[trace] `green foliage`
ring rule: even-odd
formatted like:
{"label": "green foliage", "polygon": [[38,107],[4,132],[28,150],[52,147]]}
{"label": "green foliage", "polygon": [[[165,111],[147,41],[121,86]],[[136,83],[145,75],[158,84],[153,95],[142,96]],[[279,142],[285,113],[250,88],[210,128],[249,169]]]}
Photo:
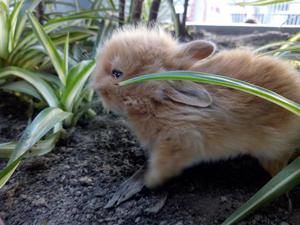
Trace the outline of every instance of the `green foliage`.
{"label": "green foliage", "polygon": [[52,108],[50,107],[45,109],[41,112],[38,115],[33,121],[26,129],[10,155],[10,157],[6,167],[0,172],[0,189],[4,185],[13,173],[19,164],[23,156],[43,137],[47,134],[49,130],[54,128],[54,133],[58,132],[61,125],[61,121],[68,117],[70,113],[67,113],[58,108]]}
{"label": "green foliage", "polygon": [[225,76],[218,75],[198,72],[186,71],[167,71],[169,72],[164,72],[146,75],[140,76],[123,81],[120,82],[119,85],[122,86],[136,83],[149,80],[187,80],[204,83],[208,84],[219,85],[235,89],[258,96],[276,104],[294,113],[300,117],[300,105],[284,97],[264,88],[242,81],[232,78]]}
{"label": "green foliage", "polygon": [[[68,34],[71,49],[77,47],[76,44],[79,40],[82,44],[86,44],[88,39],[97,36],[99,24],[106,21],[110,21],[110,23],[116,23],[117,19],[111,15],[116,11],[115,6],[102,1],[93,0],[90,9],[76,8],[74,3],[68,3],[68,6],[75,8],[73,9],[61,12],[54,12],[56,5],[64,4],[64,2],[56,1],[48,1],[44,3],[40,0],[16,0],[8,6],[6,1],[0,0],[0,27],[1,31],[0,36],[0,66],[17,66],[27,69],[40,71],[51,68],[53,66],[44,49],[39,43],[37,37],[31,28],[26,12],[31,13],[35,12],[38,5],[43,3],[45,11],[39,20],[44,21],[42,25],[44,31],[52,40],[52,47],[59,47],[64,44]],[[62,54],[60,50],[58,54]],[[62,71],[58,73],[61,75]]]}
{"label": "green foliage", "polygon": [[263,6],[268,5],[281,3],[295,1],[293,0],[254,0],[256,1],[241,2],[237,3],[238,5],[245,6]]}
{"label": "green foliage", "polygon": [[[100,17],[92,15],[96,10],[72,13],[68,16],[61,18],[55,18],[48,20],[43,26],[33,14],[33,10],[40,1],[31,1],[29,6],[24,4],[25,1],[16,1],[11,13],[4,1],[0,1],[1,17],[1,27],[5,32],[0,33],[6,39],[1,44],[1,56],[2,68],[0,68],[0,79],[6,81],[1,83],[0,89],[27,94],[47,107],[36,116],[32,123],[28,125],[20,140],[7,143],[0,144],[0,157],[9,159],[7,166],[0,173],[0,188],[6,183],[24,157],[35,156],[44,154],[52,150],[59,139],[64,128],[74,126],[81,116],[85,114],[90,115],[95,113],[90,108],[93,93],[87,86],[87,81],[95,65],[95,60],[85,60],[78,63],[70,57],[70,43],[79,39],[98,34],[97,40],[100,42],[104,36],[103,32],[91,29],[84,29],[85,35],[79,32],[74,35],[74,31],[82,30],[80,26],[65,26],[59,31],[57,28],[61,27],[62,23],[76,20],[89,19],[94,19],[87,22],[92,26],[95,23],[94,18]],[[52,74],[43,72],[34,72],[35,69],[41,70],[42,67],[48,68],[47,64],[53,65],[56,73]],[[56,46],[64,44],[63,51]],[[32,29],[28,29],[29,21]],[[24,12],[22,6],[27,8]],[[16,25],[17,19],[21,20]],[[63,29],[63,34],[59,33]],[[16,38],[20,39],[15,42]]]}

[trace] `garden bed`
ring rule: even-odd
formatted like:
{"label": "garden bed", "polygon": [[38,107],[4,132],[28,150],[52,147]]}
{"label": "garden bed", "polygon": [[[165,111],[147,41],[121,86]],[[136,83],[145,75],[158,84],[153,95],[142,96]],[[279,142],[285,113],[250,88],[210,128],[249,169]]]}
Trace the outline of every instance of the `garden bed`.
{"label": "garden bed", "polygon": [[[222,162],[206,163],[187,170],[181,175],[157,190],[144,190],[133,198],[112,209],[103,208],[122,182],[132,175],[146,161],[142,150],[121,119],[113,115],[100,112],[96,118],[79,125],[68,139],[61,141],[53,151],[45,156],[25,160],[4,188],[0,189],[0,217],[4,220],[6,225],[33,224],[63,225],[68,224],[76,225],[87,224],[156,224],[165,225],[174,224],[179,225],[191,224],[218,225],[268,181],[269,177],[260,166],[257,161],[249,157],[242,157]],[[300,186],[291,191],[290,195],[293,202],[293,211],[289,214],[287,198],[283,196],[271,204],[259,210],[239,224],[286,225],[300,225]],[[18,137],[25,127],[28,119],[26,115],[27,105],[14,96],[6,94],[0,94],[0,141],[3,142]],[[263,34],[246,35],[233,37],[229,36],[219,36],[205,33],[205,38],[217,42],[220,49],[246,45],[257,46],[276,40],[286,40],[288,34],[271,32]],[[0,161],[0,168],[4,167],[5,161]]]}

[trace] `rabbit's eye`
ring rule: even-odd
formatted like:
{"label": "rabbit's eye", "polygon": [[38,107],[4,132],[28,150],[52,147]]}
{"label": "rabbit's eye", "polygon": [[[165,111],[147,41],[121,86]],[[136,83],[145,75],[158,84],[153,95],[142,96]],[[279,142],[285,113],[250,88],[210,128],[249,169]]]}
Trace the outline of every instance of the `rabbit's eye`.
{"label": "rabbit's eye", "polygon": [[112,72],[112,76],[115,76],[113,77],[118,78],[122,76],[123,74],[123,72],[119,70],[115,69],[113,69]]}

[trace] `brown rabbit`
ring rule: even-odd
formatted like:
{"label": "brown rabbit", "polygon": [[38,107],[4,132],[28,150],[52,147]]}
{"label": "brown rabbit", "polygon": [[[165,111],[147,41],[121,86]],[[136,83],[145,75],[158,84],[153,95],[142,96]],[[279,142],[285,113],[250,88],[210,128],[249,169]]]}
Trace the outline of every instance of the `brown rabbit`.
{"label": "brown rabbit", "polygon": [[234,50],[224,51],[212,56],[215,50],[215,45],[210,42],[197,40],[181,45],[168,34],[159,28],[127,27],[116,31],[99,51],[94,80],[94,87],[101,96],[105,107],[125,117],[144,148],[148,150],[149,160],[145,177],[145,184],[149,187],[154,187],[161,184],[168,179],[180,173],[183,169],[200,162],[230,158],[243,154],[247,154],[257,158],[263,167],[272,175],[276,174],[286,164],[294,149],[300,142],[300,119],[288,111],[274,104],[255,96],[222,86],[208,85],[186,81],[152,81],[121,87],[117,85],[119,81],[128,79],[139,75],[172,70],[185,70],[205,72],[236,78],[271,90],[296,102],[300,102],[300,81],[299,74],[287,63],[273,57],[254,54],[247,50]]}

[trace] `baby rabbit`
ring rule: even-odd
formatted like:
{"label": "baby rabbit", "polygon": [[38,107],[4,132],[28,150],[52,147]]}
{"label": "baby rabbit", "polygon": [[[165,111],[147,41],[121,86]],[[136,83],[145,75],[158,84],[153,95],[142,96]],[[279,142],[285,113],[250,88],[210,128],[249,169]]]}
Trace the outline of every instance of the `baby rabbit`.
{"label": "baby rabbit", "polygon": [[243,154],[248,154],[258,159],[261,164],[271,175],[275,175],[286,164],[294,149],[300,142],[300,119],[288,111],[276,105],[258,97],[232,89],[220,86],[202,84],[189,81],[150,81],[128,86],[117,86],[118,82],[144,74],[173,70],[186,70],[204,72],[228,76],[248,82],[271,90],[296,102],[300,102],[300,81],[299,74],[289,64],[273,57],[254,54],[246,50],[233,50],[223,51],[214,55],[215,46],[212,42],[198,40],[183,44],[179,43],[167,33],[158,28],[139,27],[128,27],[115,31],[112,36],[99,51],[93,84],[95,89],[101,96],[105,107],[125,117],[141,143],[148,153],[149,159],[144,181],[148,187],[154,187],[179,174],[183,169],[200,162],[231,158]]}

